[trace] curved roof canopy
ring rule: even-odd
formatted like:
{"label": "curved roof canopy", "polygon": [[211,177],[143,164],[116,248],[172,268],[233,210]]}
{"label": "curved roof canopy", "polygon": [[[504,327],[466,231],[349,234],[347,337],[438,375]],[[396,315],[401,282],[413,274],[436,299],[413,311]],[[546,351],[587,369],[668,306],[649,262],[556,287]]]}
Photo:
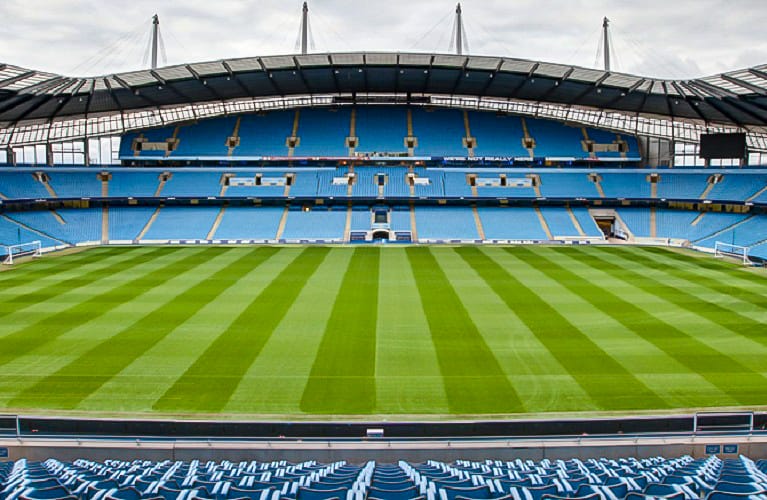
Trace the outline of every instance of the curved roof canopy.
{"label": "curved roof canopy", "polygon": [[244,98],[321,94],[379,93],[461,95],[522,100],[580,106],[644,115],[650,115],[745,127],[767,127],[767,65],[694,80],[672,81],[551,63],[509,58],[441,54],[356,52],[256,57],[187,64],[88,78],[73,78],[0,64],[0,126],[13,126],[26,122],[179,105]]}

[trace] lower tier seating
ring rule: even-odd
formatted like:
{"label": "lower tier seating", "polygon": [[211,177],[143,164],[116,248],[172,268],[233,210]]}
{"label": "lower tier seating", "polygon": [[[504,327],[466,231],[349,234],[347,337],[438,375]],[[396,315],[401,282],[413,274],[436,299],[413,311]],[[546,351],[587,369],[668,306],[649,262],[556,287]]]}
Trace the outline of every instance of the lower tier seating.
{"label": "lower tier seating", "polygon": [[676,458],[611,458],[531,461],[518,459],[509,461],[491,460],[411,463],[404,461],[392,464],[305,461],[300,463],[244,461],[240,462],[117,460],[99,462],[83,459],[67,462],[51,459],[44,462],[34,462],[24,459],[14,462],[0,462],[0,496],[6,500],[27,499],[178,499],[341,500],[412,500],[559,499],[633,499],[658,498],[722,500],[726,499],[763,498],[767,495],[767,461],[754,461],[746,457],[724,460],[714,456],[699,459],[684,456]]}

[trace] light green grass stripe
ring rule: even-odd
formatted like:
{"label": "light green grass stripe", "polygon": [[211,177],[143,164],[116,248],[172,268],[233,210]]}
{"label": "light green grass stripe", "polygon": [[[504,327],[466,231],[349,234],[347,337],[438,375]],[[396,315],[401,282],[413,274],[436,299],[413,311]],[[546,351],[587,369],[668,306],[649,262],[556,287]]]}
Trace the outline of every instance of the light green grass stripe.
{"label": "light green grass stripe", "polygon": [[[707,271],[700,273],[700,269],[690,268],[677,260],[669,258],[670,251],[660,253],[645,247],[628,247],[618,254],[642,263],[647,267],[663,272],[667,274],[707,288],[718,293],[753,305],[763,310],[767,310],[767,275],[760,282],[747,282],[745,287],[741,281],[733,278],[733,274],[739,273],[733,270],[729,273],[714,273]],[[688,258],[693,265],[697,265],[697,258]]]}
{"label": "light green grass stripe", "polygon": [[[709,305],[702,298],[707,296],[707,289],[699,292],[689,286],[685,287],[689,303],[685,308],[677,304],[679,292],[674,289],[684,285],[685,281],[672,277],[662,279],[657,277],[657,272],[629,259],[621,259],[620,253],[607,255],[596,249],[589,253],[593,258],[603,257],[619,267],[624,266],[634,279],[639,278],[642,286],[635,285],[633,280],[618,280],[613,275],[616,271],[601,269],[613,293],[645,310],[655,317],[670,324],[714,350],[734,359],[741,365],[757,373],[767,376],[767,366],[764,362],[767,351],[767,347],[762,344],[730,330],[703,314]],[[571,269],[582,268],[590,269],[574,259]],[[697,294],[701,296],[699,307],[695,305]],[[561,252],[554,252],[561,258]],[[729,311],[725,309],[724,314],[729,315]],[[657,284],[650,278],[656,278]],[[762,312],[762,317],[767,318]]]}
{"label": "light green grass stripe", "polygon": [[[219,335],[229,327],[254,299],[264,289],[302,252],[302,248],[280,248],[280,251],[256,267],[248,269],[238,276],[235,283],[177,327],[164,338],[83,401],[76,409],[86,411],[103,411],[116,410],[134,412],[152,411],[153,404],[168,390],[216,339]],[[226,254],[225,261],[218,261],[218,265],[226,265],[253,249],[239,246]],[[115,325],[113,330],[118,331],[126,326]],[[178,285],[172,295],[178,293]],[[146,308],[147,313],[154,308]]]}
{"label": "light green grass stripe", "polygon": [[416,283],[403,248],[383,248],[381,254],[381,266],[379,279],[376,364],[377,413],[425,414],[430,413],[447,414],[449,410],[443,381],[429,330],[428,322],[422,307]]}
{"label": "light green grass stripe", "polygon": [[[524,284],[476,247],[464,247],[456,250],[465,260],[532,331],[539,340],[600,407],[604,409],[635,409],[644,407],[649,404],[656,408],[663,408],[666,403],[572,324],[533,290]],[[526,262],[533,267],[538,268],[535,262]]]}
{"label": "light green grass stripe", "polygon": [[376,329],[380,249],[368,247],[355,249],[330,317],[301,400],[301,410],[306,413],[327,414],[347,413],[352,414],[369,414],[376,408],[375,363]]}
{"label": "light green grass stripe", "polygon": [[198,254],[198,263],[189,262],[187,268],[179,267],[178,272],[195,272],[196,283],[179,294],[172,300],[139,319],[134,324],[103,341],[75,360],[48,377],[42,380],[10,402],[13,407],[27,407],[48,400],[48,406],[69,409],[76,408],[83,400],[134,361],[197,311],[233,284],[239,275],[268,258],[276,252],[276,248],[262,247],[245,254],[209,275],[198,268],[217,269],[210,259],[231,252],[231,248],[214,248],[206,249]]}
{"label": "light green grass stripe", "polygon": [[[527,412],[574,411],[597,410],[601,409],[523,322],[482,278],[454,249],[442,247],[431,250],[483,338],[509,379]],[[505,256],[501,249],[495,249]]]}
{"label": "light green grass stripe", "polygon": [[[654,344],[692,371],[698,373],[714,385],[743,405],[763,403],[766,379],[744,366],[736,360],[716,350],[669,323],[661,320],[636,304],[623,299],[604,287],[595,287],[590,283],[577,283],[581,278],[575,277],[573,282],[579,286],[570,285],[586,299],[633,331]],[[591,252],[575,248],[555,248],[555,252],[570,256],[581,264],[608,272],[615,278],[641,290],[644,285],[641,275],[620,267],[608,260],[597,257]],[[562,272],[570,272],[550,260],[548,269]],[[660,296],[656,290],[643,291]]]}
{"label": "light green grass stripe", "polygon": [[282,271],[250,304],[229,327],[218,336],[215,340],[153,406],[154,410],[167,411],[175,410],[190,411],[220,412],[229,400],[244,374],[256,358],[305,285],[329,252],[327,247],[311,247],[305,249],[299,257]]}
{"label": "light green grass stripe", "polygon": [[353,252],[347,248],[332,248],[330,253],[309,280],[248,371],[243,377],[237,389],[225,407],[224,412],[271,414],[300,414],[300,401],[328,321]]}
{"label": "light green grass stripe", "polygon": [[[601,249],[594,256],[601,257],[608,256],[610,262],[629,271],[634,278],[641,284],[640,288],[646,291],[651,290],[658,295],[681,308],[705,318],[734,333],[763,346],[767,346],[767,322],[759,321],[729,308],[724,307],[719,303],[706,299],[703,294],[688,292],[682,287],[686,282],[693,283],[706,289],[716,291],[719,286],[711,279],[706,280],[694,277],[690,278],[684,271],[676,272],[672,269],[663,269],[664,275],[658,277],[654,272],[660,267],[655,259],[633,252],[619,252]],[[643,266],[642,273],[635,273],[636,264]],[[762,311],[761,316],[767,319],[767,312]],[[726,296],[717,298],[726,299]],[[723,291],[718,293],[727,294]],[[767,289],[767,278],[765,284]]]}
{"label": "light green grass stripe", "polygon": [[[77,303],[58,313],[41,319],[28,326],[19,329],[0,338],[3,347],[0,351],[0,366],[28,353],[37,348],[53,341],[68,331],[107,312],[121,303],[130,300],[135,297],[134,292],[140,290],[140,280],[147,282],[154,282],[153,278],[142,277],[131,283],[137,288],[130,288],[118,287],[105,294],[92,297],[88,300]],[[158,249],[152,252],[143,253],[127,262],[119,271],[123,274],[134,276],[140,271],[142,265],[152,261],[160,253],[168,254]]]}
{"label": "light green grass stripe", "polygon": [[450,411],[457,414],[504,413],[525,412],[522,402],[465,308],[431,250],[425,247],[409,247],[406,251],[420,295],[423,309],[426,315],[444,383]]}
{"label": "light green grass stripe", "polygon": [[[550,266],[546,261],[538,257],[546,257],[593,286],[607,286],[613,293],[630,302],[641,302],[644,293],[619,281],[615,284],[608,275],[583,265],[556,252],[552,248],[536,247],[527,247],[534,257],[535,269],[525,262],[518,253],[526,249],[501,251],[506,257],[492,256],[510,273],[531,288],[610,356],[665,401],[668,407],[687,408],[706,406],[735,406],[739,403],[707,380],[670,356],[658,347],[618,321],[614,316],[621,313],[620,309],[605,312],[593,304],[594,295],[598,295],[601,291],[584,291],[588,296],[584,297],[573,291],[571,276],[560,273],[558,269],[547,274],[544,270]],[[650,401],[646,409],[656,409]],[[484,251],[496,253],[497,249],[488,249]]]}
{"label": "light green grass stripe", "polygon": [[59,281],[43,278],[30,283],[31,287],[25,287],[24,291],[16,289],[14,295],[0,296],[0,319],[14,313],[20,313],[25,312],[25,308],[54,299],[59,299],[66,294],[72,294],[97,284],[114,275],[121,273],[125,264],[131,260],[143,254],[152,254],[152,250],[140,250],[131,254],[126,252],[116,253],[111,256],[106,256],[91,263],[80,265],[56,276],[65,278]]}
{"label": "light green grass stripe", "polygon": [[756,285],[758,291],[763,294],[764,282],[766,278],[763,273],[756,273],[741,266],[733,263],[716,259],[710,255],[696,252],[691,254],[677,252],[671,249],[656,247],[642,247],[646,252],[676,261],[677,263],[690,269],[709,276],[717,275],[731,279],[739,280],[739,286],[746,285]]}

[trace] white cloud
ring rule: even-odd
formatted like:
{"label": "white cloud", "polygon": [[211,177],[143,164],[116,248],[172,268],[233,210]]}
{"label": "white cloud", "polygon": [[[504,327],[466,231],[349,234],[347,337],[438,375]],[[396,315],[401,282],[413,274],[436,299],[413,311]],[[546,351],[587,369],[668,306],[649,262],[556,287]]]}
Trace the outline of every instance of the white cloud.
{"label": "white cloud", "polygon": [[[645,0],[641,1],[595,0],[466,0],[462,1],[471,53],[508,56],[589,66],[594,66],[602,16],[612,18],[617,70],[658,77],[689,78],[767,63],[767,42],[762,34],[767,18],[763,0]],[[147,0],[121,1],[73,0],[1,0],[0,5],[0,61],[31,68],[79,76],[140,69],[149,32],[149,19],[156,12],[160,15],[169,64],[258,55],[293,53],[298,29],[301,1],[257,0],[168,0],[161,2]],[[448,51],[454,1],[355,0],[315,0],[310,3],[312,25],[317,51],[383,50],[388,51]]]}

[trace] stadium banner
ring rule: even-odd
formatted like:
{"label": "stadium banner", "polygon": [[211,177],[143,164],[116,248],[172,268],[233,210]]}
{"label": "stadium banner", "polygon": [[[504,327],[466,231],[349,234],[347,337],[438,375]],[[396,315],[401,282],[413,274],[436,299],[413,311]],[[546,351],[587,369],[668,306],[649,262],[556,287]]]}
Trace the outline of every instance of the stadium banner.
{"label": "stadium banner", "polygon": [[726,444],[724,445],[723,446],[723,450],[722,450],[724,454],[738,454],[739,450],[739,448],[738,444]]}
{"label": "stadium banner", "polygon": [[709,444],[705,446],[705,454],[708,455],[715,455],[721,453],[721,445],[713,445]]}

